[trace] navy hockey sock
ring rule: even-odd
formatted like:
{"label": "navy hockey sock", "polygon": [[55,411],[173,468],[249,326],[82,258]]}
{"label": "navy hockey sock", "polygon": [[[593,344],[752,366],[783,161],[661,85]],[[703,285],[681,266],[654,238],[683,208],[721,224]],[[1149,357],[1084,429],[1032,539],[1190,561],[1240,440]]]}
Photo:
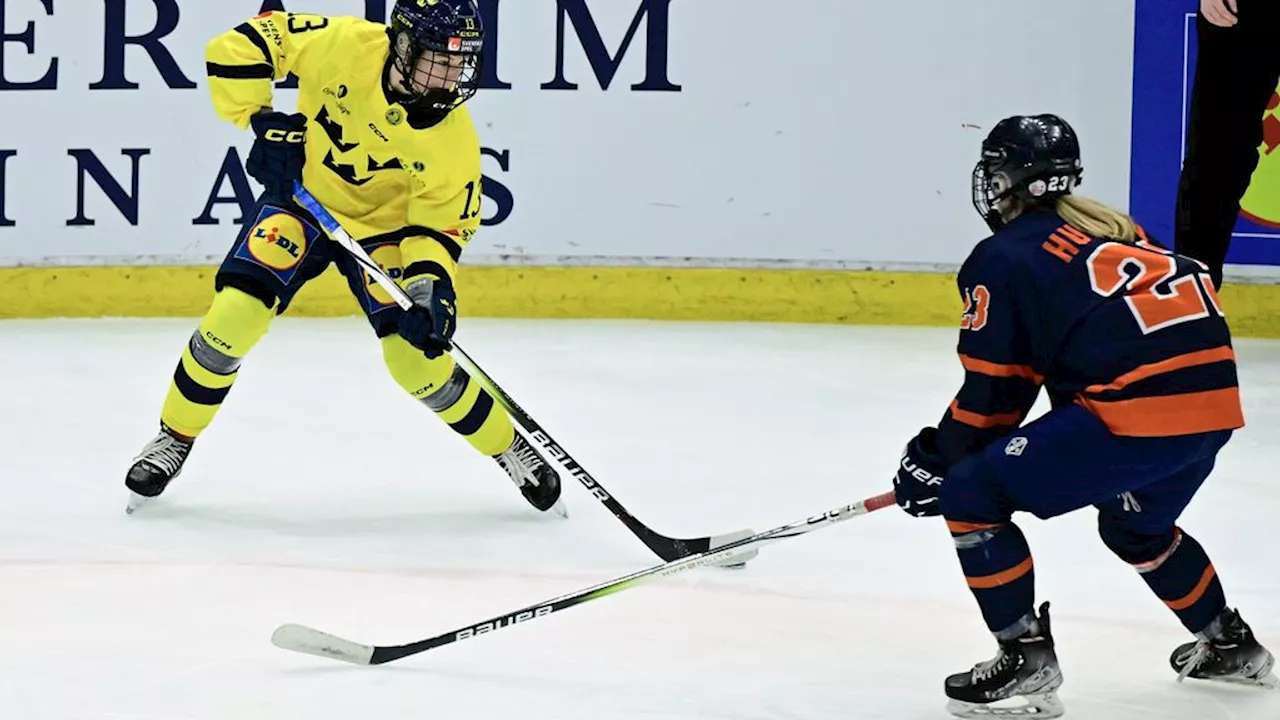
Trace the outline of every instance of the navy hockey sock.
{"label": "navy hockey sock", "polygon": [[958,555],[970,588],[979,604],[988,627],[999,638],[1006,639],[1018,636],[1030,628],[1023,625],[1025,618],[1034,617],[1034,569],[1029,547],[1021,530],[1011,522],[995,524],[948,520],[948,525],[956,545]]}
{"label": "navy hockey sock", "polygon": [[1150,588],[1174,612],[1185,627],[1193,633],[1200,633],[1227,607],[1224,592],[1215,569],[1202,546],[1191,536],[1176,527],[1161,535],[1141,535],[1110,527],[1104,523],[1100,529],[1104,541],[1120,558],[1133,565]]}

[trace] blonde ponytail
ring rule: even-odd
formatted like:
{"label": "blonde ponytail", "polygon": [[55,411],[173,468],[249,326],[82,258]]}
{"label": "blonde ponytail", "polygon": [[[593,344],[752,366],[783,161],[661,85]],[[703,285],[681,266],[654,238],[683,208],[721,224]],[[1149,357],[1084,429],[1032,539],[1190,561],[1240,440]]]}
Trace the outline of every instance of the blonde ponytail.
{"label": "blonde ponytail", "polygon": [[1077,195],[1064,195],[1056,200],[1055,210],[1066,222],[1090,237],[1115,240],[1131,243],[1137,239],[1138,233],[1132,218],[1097,201]]}

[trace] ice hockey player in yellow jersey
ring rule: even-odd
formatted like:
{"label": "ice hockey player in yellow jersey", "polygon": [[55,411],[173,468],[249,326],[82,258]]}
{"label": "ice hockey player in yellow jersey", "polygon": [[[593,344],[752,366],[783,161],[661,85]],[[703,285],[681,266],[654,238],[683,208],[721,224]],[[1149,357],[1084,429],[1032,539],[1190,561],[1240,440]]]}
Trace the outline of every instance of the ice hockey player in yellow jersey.
{"label": "ice hockey player in yellow jersey", "polygon": [[[242,361],[301,287],[334,263],[343,274],[380,340],[385,362],[395,381],[479,451],[495,458],[534,508],[562,512],[559,475],[514,429],[508,414],[448,354],[457,319],[453,280],[461,254],[480,225],[481,181],[479,140],[465,104],[478,88],[484,29],[474,0],[397,0],[387,25],[356,18],[268,11],[211,40],[206,53],[210,90],[216,114],[257,136],[244,166],[266,188],[216,274],[214,302],[183,350],[162,409],[159,434],[143,448],[126,475],[131,510],[161,493],[180,472],[198,435],[208,426],[233,385]],[[318,223],[293,201],[292,185],[298,178],[411,296],[416,306],[405,312],[320,231]],[[273,109],[273,82],[293,72],[300,79],[296,115]]]}

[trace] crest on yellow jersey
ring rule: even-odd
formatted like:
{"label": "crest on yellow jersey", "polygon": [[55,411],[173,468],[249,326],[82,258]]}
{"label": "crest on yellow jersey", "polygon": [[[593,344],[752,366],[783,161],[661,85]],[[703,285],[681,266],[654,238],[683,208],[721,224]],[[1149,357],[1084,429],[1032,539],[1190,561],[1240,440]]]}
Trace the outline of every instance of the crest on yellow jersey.
{"label": "crest on yellow jersey", "polygon": [[403,122],[404,118],[404,112],[399,106],[391,106],[386,112],[385,117],[388,123],[393,126],[397,126]]}

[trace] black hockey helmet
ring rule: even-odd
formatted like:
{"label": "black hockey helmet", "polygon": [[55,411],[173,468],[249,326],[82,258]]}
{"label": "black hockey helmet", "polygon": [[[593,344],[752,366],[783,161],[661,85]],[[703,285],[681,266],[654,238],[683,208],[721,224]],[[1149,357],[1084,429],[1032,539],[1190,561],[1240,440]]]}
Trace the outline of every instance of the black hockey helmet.
{"label": "black hockey helmet", "polygon": [[[973,170],[972,185],[974,207],[995,233],[1005,224],[996,207],[997,202],[1008,197],[1015,197],[1027,206],[1048,204],[1069,193],[1081,182],[1083,173],[1078,140],[1075,132],[1065,120],[1051,113],[1032,116],[1013,116],[999,122],[982,143],[981,158]],[[992,184],[998,175],[1003,175],[999,192]]]}
{"label": "black hockey helmet", "polygon": [[[483,46],[483,24],[475,0],[397,0],[390,14],[388,31],[391,41],[391,61],[404,79],[407,94],[393,88],[388,89],[394,100],[405,106],[412,124],[421,127],[433,125],[476,94],[479,86],[481,54]],[[439,81],[447,78],[419,73],[415,75],[419,59],[427,52],[448,55],[460,69],[458,76],[447,83],[448,87],[423,89],[431,80]]]}

